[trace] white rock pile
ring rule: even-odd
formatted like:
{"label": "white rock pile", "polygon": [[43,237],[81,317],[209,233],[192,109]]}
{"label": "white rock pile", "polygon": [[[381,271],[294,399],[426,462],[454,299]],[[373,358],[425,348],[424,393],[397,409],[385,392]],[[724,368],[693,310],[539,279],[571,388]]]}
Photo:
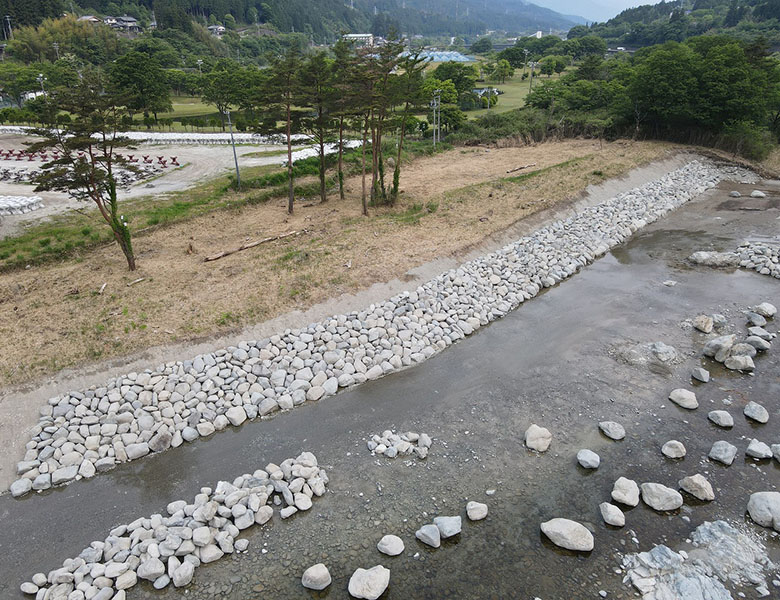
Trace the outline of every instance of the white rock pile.
{"label": "white rock pile", "polygon": [[754,357],[771,349],[771,341],[777,336],[764,328],[778,314],[775,306],[766,301],[744,312],[747,323],[747,335],[739,342],[737,334],[722,335],[708,340],[703,349],[703,355],[723,364],[727,369],[750,372],[755,369]]}
{"label": "white rock pile", "polygon": [[764,243],[754,243],[746,242],[738,248],[739,267],[747,269],[757,271],[758,273],[780,279],[780,245],[772,245]]}
{"label": "white rock pile", "polygon": [[44,207],[43,202],[41,197],[37,196],[0,196],[0,216],[16,215],[28,213]]}
{"label": "white rock pile", "polygon": [[177,588],[191,583],[195,568],[246,547],[245,540],[236,540],[240,532],[256,524],[263,525],[273,517],[273,505],[286,506],[280,510],[284,519],[285,511],[309,510],[313,499],[324,494],[328,478],[312,453],[304,452],[294,459],[287,459],[279,465],[269,464],[262,470],[240,476],[232,482],[220,481],[214,489],[205,486],[191,503],[182,500],[167,505],[167,515],[155,514],[114,528],[104,540],[93,542],[75,558],[66,559],[60,567],[46,574],[38,573],[21,585],[21,591],[41,599],[88,598],[92,600],[124,600],[126,591],[142,579],[151,582],[156,589],[163,589],[172,583]]}
{"label": "white rock pile", "polygon": [[289,330],[262,341],[249,341],[188,360],[168,363],[152,369],[111,379],[102,386],[64,393],[48,400],[16,471],[20,479],[13,486],[16,495],[90,476],[111,466],[212,434],[218,430],[335,394],[339,389],[368,381],[423,361],[483,326],[501,317],[546,288],[565,280],[646,225],[727,178],[745,179],[752,175],[739,169],[719,167],[706,160],[697,160],[660,178],[542,228],[508,246],[449,271],[417,288],[361,311],[338,315],[298,330]]}
{"label": "white rock pile", "polygon": [[367,447],[374,455],[381,455],[387,458],[395,458],[401,456],[408,456],[413,455],[421,459],[425,459],[432,444],[432,440],[430,436],[424,433],[407,432],[399,434],[392,430],[386,430],[380,435],[375,433],[367,442]]}

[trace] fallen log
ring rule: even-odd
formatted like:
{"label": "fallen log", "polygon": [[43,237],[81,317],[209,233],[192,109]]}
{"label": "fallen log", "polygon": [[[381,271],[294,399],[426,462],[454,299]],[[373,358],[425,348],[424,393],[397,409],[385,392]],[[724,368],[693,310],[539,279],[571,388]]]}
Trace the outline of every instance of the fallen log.
{"label": "fallen log", "polygon": [[515,172],[534,166],[536,166],[536,163],[532,163],[524,165],[523,165],[506,171],[507,174]]}
{"label": "fallen log", "polygon": [[301,234],[304,231],[292,231],[287,233],[258,240],[244,243],[240,247],[210,255],[204,258],[204,262],[209,262],[214,261],[241,251],[255,247],[267,242],[274,241]]}

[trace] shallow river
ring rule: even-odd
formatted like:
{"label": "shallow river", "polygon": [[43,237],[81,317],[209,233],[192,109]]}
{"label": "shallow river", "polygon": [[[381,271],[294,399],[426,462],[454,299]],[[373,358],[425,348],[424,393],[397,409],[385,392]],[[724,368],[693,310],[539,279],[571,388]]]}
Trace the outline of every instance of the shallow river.
{"label": "shallow river", "polygon": [[[125,465],[96,478],[19,501],[0,497],[0,598],[22,598],[17,586],[37,571],[51,570],[117,525],[163,510],[170,500],[192,498],[200,488],[311,450],[330,473],[329,491],[310,511],[245,531],[250,550],[198,569],[189,589],[157,592],[145,583],[130,590],[128,598],[226,598],[347,598],[347,580],[355,568],[382,564],[391,570],[391,584],[383,599],[495,598],[594,599],[604,589],[610,598],[635,597],[616,572],[622,553],[648,549],[662,541],[676,548],[700,522],[720,518],[742,523],[749,493],[780,486],[780,463],[744,458],[748,437],[780,443],[780,340],[768,355],[758,358],[755,377],[711,369],[715,380],[695,387],[701,406],[693,412],[679,409],[665,398],[674,387],[690,387],[690,368],[706,364],[699,358],[703,335],[680,326],[685,319],[716,312],[728,315],[733,331],[745,331],[739,310],[765,300],[780,305],[780,282],[754,273],[688,268],[683,259],[697,249],[730,249],[746,238],[777,238],[780,224],[776,201],[728,200],[730,188],[749,193],[751,187],[726,184],[648,228],[592,266],[424,364],[266,421],[255,423]],[[682,510],[661,515],[642,505],[628,511],[623,530],[604,526],[598,510],[618,476],[675,486],[680,477],[702,472],[715,487],[716,501],[704,505],[687,496]],[[424,431],[435,439],[426,461],[371,457],[364,439],[385,429]],[[539,534],[539,522],[562,516],[589,524],[595,533],[595,550],[578,556],[555,549]],[[464,532],[435,551],[414,540],[414,531],[437,515],[463,514]],[[626,347],[656,340],[675,346],[685,359],[677,365],[625,363]],[[317,561],[328,564],[334,583],[323,593],[308,592],[300,586],[300,573]],[[523,448],[522,434],[532,422],[551,429],[554,438],[549,452],[539,455]],[[712,443],[723,438],[740,448],[736,462],[728,469],[705,459]],[[767,425],[752,427],[740,413],[749,399],[764,403],[772,415]],[[374,545],[387,532],[403,537],[407,550],[394,559],[380,554]],[[597,422],[606,419],[620,421],[629,433],[623,442],[613,442],[598,433]],[[471,523],[464,517],[467,498],[487,502],[491,513],[485,521]],[[602,456],[601,468],[589,473],[576,464],[575,453],[586,446]],[[718,430],[705,416],[716,407],[731,411],[737,423],[731,431]],[[660,455],[661,445],[672,438],[684,442],[689,455],[673,462]],[[780,563],[780,538],[767,538],[771,557]]]}

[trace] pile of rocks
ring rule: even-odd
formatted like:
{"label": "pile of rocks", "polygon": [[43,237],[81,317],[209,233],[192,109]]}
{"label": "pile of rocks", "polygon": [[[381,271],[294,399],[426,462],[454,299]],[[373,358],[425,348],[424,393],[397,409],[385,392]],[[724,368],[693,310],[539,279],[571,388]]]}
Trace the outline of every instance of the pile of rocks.
{"label": "pile of rocks", "polygon": [[151,582],[156,589],[163,589],[171,583],[177,588],[191,583],[196,566],[217,560],[226,554],[247,550],[248,541],[236,539],[241,531],[255,524],[263,525],[273,517],[273,505],[286,505],[280,510],[282,519],[295,512],[311,508],[313,498],[324,495],[328,478],[312,453],[304,452],[296,458],[283,461],[280,465],[270,464],[264,469],[240,476],[232,482],[220,481],[214,489],[206,487],[189,503],[182,500],[171,502],[167,507],[168,516],[157,514],[114,528],[105,540],[93,542],[76,557],[65,560],[61,567],[46,574],[38,573],[21,585],[21,591],[39,598],[89,598],[93,600],[124,600],[126,590],[132,587],[141,579]]}
{"label": "pile of rocks", "polygon": [[38,196],[0,196],[0,216],[24,214],[38,209],[43,208],[42,198]]}
{"label": "pile of rocks", "polygon": [[704,346],[703,355],[723,364],[727,369],[751,372],[755,369],[754,357],[760,352],[767,352],[771,347],[771,341],[777,336],[764,328],[768,319],[772,320],[777,313],[776,307],[768,302],[764,302],[745,312],[748,327],[747,334],[744,340],[737,342],[737,334],[722,335],[709,340]]}
{"label": "pile of rocks", "polygon": [[740,246],[737,252],[739,266],[746,269],[754,270],[761,274],[770,276],[780,279],[780,245],[771,245],[764,243],[753,243],[747,242]]}
{"label": "pile of rocks", "polygon": [[398,434],[393,430],[385,430],[381,435],[375,434],[367,441],[367,447],[374,455],[380,455],[390,458],[395,458],[399,456],[407,456],[413,454],[421,459],[425,459],[432,444],[432,438],[424,433],[406,432],[408,433]]}
{"label": "pile of rocks", "polygon": [[[769,560],[763,541],[739,531],[724,521],[704,522],[689,536],[693,547],[687,552],[680,549],[677,553],[664,545],[655,546],[650,551],[624,556],[622,567],[626,572],[624,583],[631,583],[646,598],[706,598],[710,600],[730,600],[734,597],[724,585],[754,585],[759,598],[769,596],[766,574],[777,567]],[[738,596],[745,597],[741,591]]]}
{"label": "pile of rocks", "polygon": [[116,464],[211,435],[216,430],[332,395],[342,388],[370,380],[423,361],[538,294],[540,290],[563,281],[643,227],[728,177],[749,178],[743,170],[719,167],[705,160],[692,162],[674,172],[545,227],[492,254],[477,259],[445,273],[417,288],[361,311],[336,316],[299,330],[290,330],[262,341],[250,341],[189,360],[168,363],[152,370],[112,379],[102,386],[66,393],[50,399],[27,445],[24,459],[18,466],[17,491],[43,488],[80,477],[89,477]]}

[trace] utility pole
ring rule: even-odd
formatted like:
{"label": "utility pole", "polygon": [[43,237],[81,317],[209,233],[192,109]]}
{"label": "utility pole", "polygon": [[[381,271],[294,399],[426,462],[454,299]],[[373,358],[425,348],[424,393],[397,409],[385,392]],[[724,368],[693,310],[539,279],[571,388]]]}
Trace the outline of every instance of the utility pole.
{"label": "utility pole", "polygon": [[203,62],[203,60],[201,59],[197,59],[197,64],[199,71],[199,72],[202,76],[202,70],[201,66]]}
{"label": "utility pole", "polygon": [[[5,40],[12,40],[13,36],[11,24],[11,15],[5,15],[3,22],[3,31]],[[6,30],[7,27],[7,32]]]}
{"label": "utility pole", "polygon": [[39,83],[41,87],[41,93],[45,95],[44,81],[46,79],[42,73],[38,73],[40,74],[36,78]]}
{"label": "utility pole", "polygon": [[237,183],[237,189],[240,190],[241,184],[239,167],[237,159],[237,155],[236,150],[233,133],[232,124],[230,116],[230,111],[225,111],[228,121],[229,128],[234,158],[235,167],[236,171]]}
{"label": "utility pole", "polygon": [[534,68],[535,63],[532,60],[531,65],[530,81],[529,88],[529,92],[531,91],[533,86]]}
{"label": "utility pole", "polygon": [[436,143],[441,141],[441,90],[437,88],[434,92],[433,100],[431,104],[433,111],[433,146],[436,147]]}
{"label": "utility pole", "polygon": [[59,43],[54,41],[52,45],[55,50],[57,58],[58,61],[60,59],[59,48]]}
{"label": "utility pole", "polygon": [[524,63],[524,73],[526,73],[526,69],[527,67],[529,50],[524,48],[523,51],[525,56]]}

